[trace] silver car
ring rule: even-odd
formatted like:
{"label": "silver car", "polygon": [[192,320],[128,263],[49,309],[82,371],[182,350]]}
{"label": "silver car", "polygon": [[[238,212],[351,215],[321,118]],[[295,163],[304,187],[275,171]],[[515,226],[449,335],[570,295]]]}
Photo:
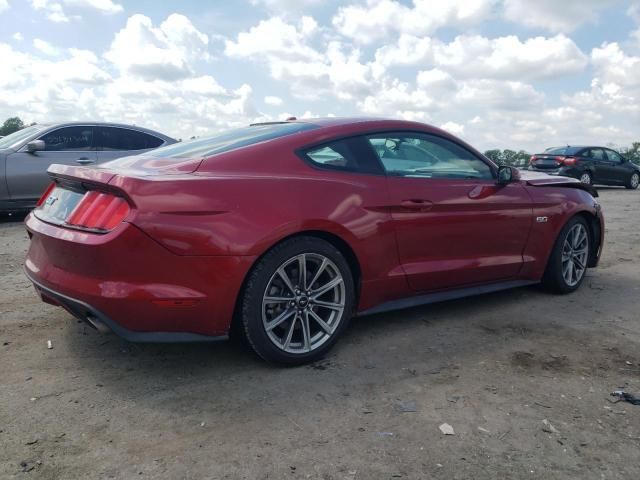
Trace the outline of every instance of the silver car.
{"label": "silver car", "polygon": [[40,125],[30,126],[0,139],[0,212],[12,212],[33,208],[49,182],[47,170],[50,164],[87,165],[105,162],[117,158],[136,154],[170,144],[176,143],[176,140],[160,133],[139,127],[109,123],[76,122],[71,123]]}

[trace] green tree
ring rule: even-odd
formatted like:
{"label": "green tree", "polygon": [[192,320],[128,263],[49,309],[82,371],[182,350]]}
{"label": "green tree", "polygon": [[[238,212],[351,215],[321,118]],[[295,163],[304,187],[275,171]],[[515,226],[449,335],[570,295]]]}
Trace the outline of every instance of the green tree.
{"label": "green tree", "polygon": [[497,149],[493,149],[484,152],[484,155],[488,158],[495,163],[499,165],[502,164],[502,154],[501,150]]}
{"label": "green tree", "polygon": [[621,149],[620,153],[627,159],[637,164],[640,164],[640,142],[633,142],[631,146],[626,148]]}
{"label": "green tree", "polygon": [[0,136],[5,136],[20,130],[26,126],[23,122],[19,117],[11,117],[6,120],[0,128]]}

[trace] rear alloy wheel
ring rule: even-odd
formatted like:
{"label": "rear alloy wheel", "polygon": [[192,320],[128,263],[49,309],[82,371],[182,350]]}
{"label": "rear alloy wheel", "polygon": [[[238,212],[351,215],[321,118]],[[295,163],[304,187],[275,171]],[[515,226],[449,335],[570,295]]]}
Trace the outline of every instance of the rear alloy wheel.
{"label": "rear alloy wheel", "polygon": [[592,184],[592,178],[590,173],[588,172],[583,172],[585,173],[581,174],[579,178],[580,182],[585,184],[590,185]]}
{"label": "rear alloy wheel", "polygon": [[342,254],[328,242],[312,237],[299,237],[287,241],[277,246],[262,258],[251,273],[243,296],[242,307],[242,319],[247,339],[258,355],[270,362],[292,365],[310,362],[319,358],[331,348],[348,321],[354,306],[354,291],[351,271]]}
{"label": "rear alloy wheel", "polygon": [[626,186],[627,189],[637,189],[640,184],[640,173],[636,172],[634,172],[630,177],[628,182]]}
{"label": "rear alloy wheel", "polygon": [[546,286],[558,293],[569,293],[575,291],[581,284],[585,276],[589,260],[590,246],[590,234],[585,220],[580,217],[574,217],[562,230],[557,240],[549,260],[543,281]]}

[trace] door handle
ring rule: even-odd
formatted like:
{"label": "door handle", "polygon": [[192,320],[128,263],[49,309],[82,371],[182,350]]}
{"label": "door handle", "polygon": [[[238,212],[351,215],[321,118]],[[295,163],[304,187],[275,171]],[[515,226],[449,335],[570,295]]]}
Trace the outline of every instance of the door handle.
{"label": "door handle", "polygon": [[88,164],[94,163],[94,160],[91,159],[87,157],[81,157],[76,160],[76,163],[83,165]]}
{"label": "door handle", "polygon": [[417,210],[422,211],[426,211],[432,208],[433,203],[427,200],[423,199],[407,199],[400,202],[400,206],[405,209]]}

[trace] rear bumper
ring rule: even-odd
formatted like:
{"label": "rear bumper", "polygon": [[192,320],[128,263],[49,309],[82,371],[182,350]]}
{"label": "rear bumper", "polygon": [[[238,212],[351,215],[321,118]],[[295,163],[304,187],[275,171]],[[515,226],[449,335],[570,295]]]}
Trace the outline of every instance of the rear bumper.
{"label": "rear bumper", "polygon": [[83,321],[93,328],[103,333],[112,332],[130,342],[143,343],[168,343],[214,341],[229,339],[227,335],[209,336],[191,333],[177,332],[142,332],[129,330],[116,322],[95,308],[80,300],[69,297],[44,286],[32,278],[26,269],[25,272],[33,284],[35,289],[45,302],[63,307],[76,318]]}
{"label": "rear bumper", "polygon": [[253,262],[253,257],[237,256],[181,256],[170,252],[132,224],[124,223],[109,233],[102,235],[70,230],[45,223],[31,214],[24,220],[32,241],[25,262],[25,272],[45,301],[63,306],[75,316],[90,323],[95,318],[95,327],[104,326],[128,340],[139,342],[162,342],[210,340],[227,334],[231,323],[237,297],[246,274]]}

